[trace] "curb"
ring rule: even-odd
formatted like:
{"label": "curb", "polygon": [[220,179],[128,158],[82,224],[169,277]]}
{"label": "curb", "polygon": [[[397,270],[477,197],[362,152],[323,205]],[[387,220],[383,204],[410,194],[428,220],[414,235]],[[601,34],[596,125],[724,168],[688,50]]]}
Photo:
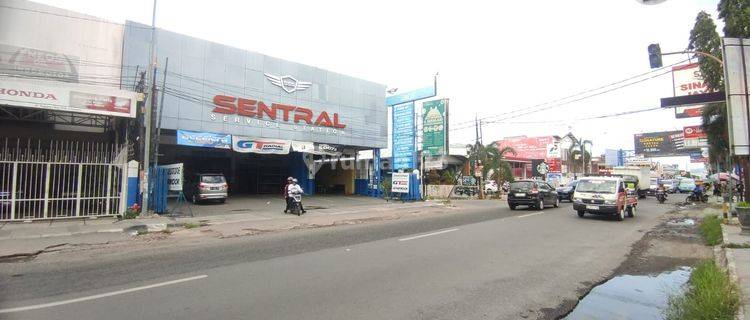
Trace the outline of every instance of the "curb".
{"label": "curb", "polygon": [[[714,256],[720,266],[724,266],[728,272],[730,279],[739,286],[740,280],[737,274],[736,263],[733,252],[733,249],[727,248],[723,246],[729,243],[728,236],[725,225],[726,224],[721,223],[722,235],[722,244],[714,247]],[[744,313],[745,305],[741,302],[734,319],[743,320],[745,312]]]}

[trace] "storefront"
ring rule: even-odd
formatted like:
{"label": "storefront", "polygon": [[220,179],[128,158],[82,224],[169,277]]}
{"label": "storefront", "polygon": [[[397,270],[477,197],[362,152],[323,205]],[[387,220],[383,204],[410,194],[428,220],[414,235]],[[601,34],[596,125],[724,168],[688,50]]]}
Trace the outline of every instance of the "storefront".
{"label": "storefront", "polygon": [[[355,192],[355,182],[363,169],[357,165],[356,156],[359,151],[387,147],[387,116],[385,104],[385,86],[329,71],[158,29],[157,53],[158,59],[157,86],[161,87],[165,66],[164,103],[159,107],[161,132],[159,163],[185,163],[185,173],[220,172],[226,176],[233,194],[252,194],[279,193],[287,176],[296,177],[307,192],[350,194]],[[127,21],[124,32],[123,64],[143,71],[148,63],[149,26]]]}

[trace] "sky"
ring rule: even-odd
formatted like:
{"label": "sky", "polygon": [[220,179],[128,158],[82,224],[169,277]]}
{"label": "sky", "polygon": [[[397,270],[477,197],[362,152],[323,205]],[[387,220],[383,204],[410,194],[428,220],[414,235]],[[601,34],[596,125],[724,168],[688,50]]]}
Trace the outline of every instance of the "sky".
{"label": "sky", "polygon": [[[160,0],[157,6],[156,25],[161,28],[381,83],[401,92],[431,84],[433,74],[438,73],[438,96],[450,99],[451,127],[458,128],[475,119],[520,110],[650,71],[646,48],[651,43],[660,43],[663,52],[685,50],[696,15],[703,9],[715,18],[718,0],[669,0],[657,5],[641,5],[637,0],[445,1],[414,1],[392,0],[364,1],[228,1]],[[667,75],[605,94],[504,121],[483,125],[484,142],[520,135],[532,136],[573,134],[593,141],[593,152],[598,155],[606,148],[633,149],[633,133],[674,130],[681,130],[683,126],[699,124],[699,118],[675,119],[671,109],[596,120],[575,120],[588,117],[636,110],[659,106],[659,98],[672,96],[671,76]],[[106,1],[89,0],[36,0],[39,2],[120,22],[130,20],[151,24],[151,0]],[[473,128],[450,131],[450,142],[471,142],[475,138]],[[676,163],[685,168],[687,160],[683,158],[661,158],[662,163]],[[664,56],[664,65],[684,60],[686,55]]]}

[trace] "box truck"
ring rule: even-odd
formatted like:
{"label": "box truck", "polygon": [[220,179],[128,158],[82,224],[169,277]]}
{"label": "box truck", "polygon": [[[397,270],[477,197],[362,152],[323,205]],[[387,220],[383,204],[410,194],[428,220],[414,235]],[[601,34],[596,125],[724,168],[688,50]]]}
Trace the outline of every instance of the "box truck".
{"label": "box truck", "polygon": [[612,176],[620,176],[624,178],[627,187],[635,190],[639,198],[645,198],[650,186],[650,168],[645,166],[641,167],[637,166],[628,166],[626,167],[614,167],[612,171]]}

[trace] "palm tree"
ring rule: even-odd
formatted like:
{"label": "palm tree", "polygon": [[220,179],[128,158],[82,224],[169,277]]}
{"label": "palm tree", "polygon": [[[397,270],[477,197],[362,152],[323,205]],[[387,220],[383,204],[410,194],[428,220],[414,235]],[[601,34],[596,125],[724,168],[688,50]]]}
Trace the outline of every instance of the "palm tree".
{"label": "palm tree", "polygon": [[[590,162],[591,156],[589,152],[585,150],[583,146],[587,144],[592,144],[592,141],[588,140],[580,140],[572,136],[573,141],[568,150],[569,156],[568,160],[569,170],[575,173],[579,171],[583,173],[585,169],[585,163]],[[583,160],[579,160],[582,153],[583,150]]]}
{"label": "palm tree", "polygon": [[[481,175],[483,180],[500,178],[501,175],[504,176],[511,171],[508,162],[503,159],[509,154],[515,155],[517,153],[510,147],[505,147],[501,148],[494,142],[485,146],[478,142],[472,146],[471,144],[467,145],[468,153],[468,157],[474,161],[479,161],[483,167]],[[491,177],[487,175],[492,171]],[[507,179],[509,177],[503,177]]]}

